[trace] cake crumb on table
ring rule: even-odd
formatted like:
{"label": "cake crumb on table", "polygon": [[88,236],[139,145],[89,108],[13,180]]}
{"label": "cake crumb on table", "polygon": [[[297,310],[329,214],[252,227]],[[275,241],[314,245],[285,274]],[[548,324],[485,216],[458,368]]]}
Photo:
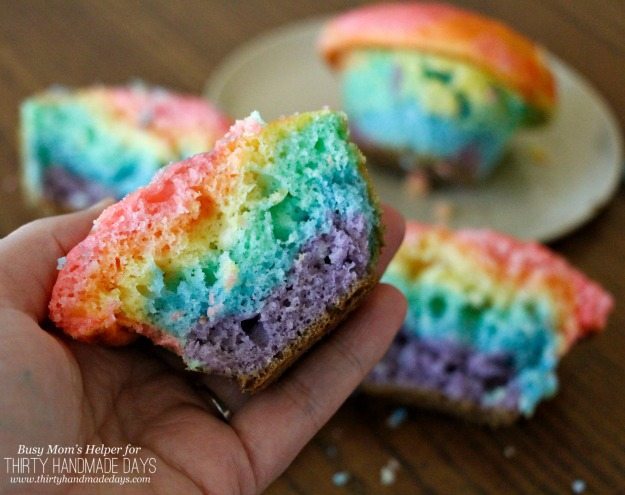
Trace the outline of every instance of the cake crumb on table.
{"label": "cake crumb on table", "polygon": [[586,489],[586,485],[585,481],[580,479],[577,479],[572,482],[571,487],[573,493],[578,494],[584,493]]}
{"label": "cake crumb on table", "polygon": [[380,473],[380,481],[382,485],[387,486],[394,484],[396,477],[396,475],[394,471],[390,469],[386,466],[385,466],[381,468]]}
{"label": "cake crumb on table", "polygon": [[351,478],[351,474],[349,472],[345,471],[340,471],[333,474],[332,478],[332,482],[335,486],[340,487],[344,486],[349,482]]}
{"label": "cake crumb on table", "polygon": [[505,458],[509,459],[515,456],[516,454],[516,449],[513,445],[509,445],[505,447],[503,451],[503,454]]}
{"label": "cake crumb on table", "polygon": [[390,458],[387,464],[380,469],[380,483],[384,486],[389,486],[395,483],[397,470],[399,469],[400,465],[399,461],[394,458]]}
{"label": "cake crumb on table", "polygon": [[407,419],[408,413],[407,409],[405,407],[401,407],[395,409],[386,419],[385,423],[388,428],[395,429],[397,428]]}

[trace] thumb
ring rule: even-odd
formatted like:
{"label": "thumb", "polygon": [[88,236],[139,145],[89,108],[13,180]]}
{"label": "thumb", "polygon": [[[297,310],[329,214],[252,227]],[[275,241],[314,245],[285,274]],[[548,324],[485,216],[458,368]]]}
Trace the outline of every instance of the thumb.
{"label": "thumb", "polygon": [[0,240],[0,306],[9,306],[23,311],[39,320],[45,318],[48,300],[57,275],[57,259],[66,255],[73,246],[86,237],[95,219],[105,208],[114,202],[112,199],[105,199],[85,210],[69,214],[39,219],[25,225]]}

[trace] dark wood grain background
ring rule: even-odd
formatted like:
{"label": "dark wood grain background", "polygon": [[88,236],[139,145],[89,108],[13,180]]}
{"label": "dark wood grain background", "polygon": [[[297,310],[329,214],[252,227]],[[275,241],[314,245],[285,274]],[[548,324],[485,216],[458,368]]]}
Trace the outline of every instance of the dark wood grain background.
{"label": "dark wood grain background", "polygon": [[[430,413],[413,410],[404,424],[392,430],[384,422],[395,406],[357,397],[351,398],[268,492],[274,494],[554,493],[571,493],[573,480],[584,480],[588,493],[625,493],[625,306],[621,304],[625,293],[625,195],[621,189],[612,202],[589,224],[552,246],[615,294],[617,307],[605,334],[576,348],[560,367],[561,391],[556,398],[540,406],[534,419],[506,429],[493,431]],[[160,1],[32,1],[0,0],[0,235],[6,234],[35,215],[24,207],[17,187],[18,157],[16,142],[18,104],[23,98],[52,84],[83,85],[95,82],[122,83],[135,78],[181,90],[200,93],[210,72],[234,47],[266,30],[303,17],[338,11],[356,2],[333,0],[295,1],[284,0]],[[625,1],[619,0],[468,0],[457,3],[501,18],[543,44],[590,79],[616,111],[622,127],[625,123]],[[401,463],[394,485],[380,485],[380,469],[393,457]],[[334,487],[331,480],[334,473],[345,470],[351,474],[351,481],[344,487]]]}

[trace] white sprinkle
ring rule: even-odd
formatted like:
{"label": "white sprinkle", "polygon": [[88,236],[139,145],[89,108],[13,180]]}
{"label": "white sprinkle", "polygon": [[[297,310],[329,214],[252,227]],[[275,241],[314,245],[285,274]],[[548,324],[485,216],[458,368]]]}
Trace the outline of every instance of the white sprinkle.
{"label": "white sprinkle", "polygon": [[403,408],[398,408],[393,411],[387,418],[385,423],[388,428],[395,429],[401,425],[406,419],[408,414],[407,409],[402,407]]}
{"label": "white sprinkle", "polygon": [[380,469],[380,483],[384,486],[388,486],[394,484],[396,477],[396,473],[400,466],[400,464],[398,460],[394,458],[390,458],[387,464]]}
{"label": "white sprinkle", "polygon": [[[209,306],[207,309],[206,316],[211,319],[217,315],[218,313],[222,311],[224,307],[223,303],[214,304],[214,300],[213,302],[209,302]],[[210,294],[212,295],[208,297],[210,298],[214,294]]]}
{"label": "white sprinkle", "polygon": [[346,485],[349,481],[351,477],[350,473],[346,471],[339,471],[334,474],[332,478],[332,481],[335,486],[341,487]]}
{"label": "white sprinkle", "polygon": [[224,281],[224,287],[228,290],[232,289],[232,288],[235,284],[237,280],[237,276],[238,270],[233,270],[228,273],[228,274],[225,280]]}
{"label": "white sprinkle", "polygon": [[255,110],[253,111],[252,111],[249,117],[250,118],[261,124],[265,123],[264,122],[259,112]]}
{"label": "white sprinkle", "polygon": [[67,261],[66,257],[61,257],[57,259],[57,270],[62,270],[64,267]]}
{"label": "white sprinkle", "polygon": [[509,459],[516,455],[516,449],[513,445],[509,445],[504,448],[503,453],[504,457]]}
{"label": "white sprinkle", "polygon": [[385,466],[381,468],[380,473],[380,481],[382,485],[387,486],[391,485],[395,482],[396,478],[396,476],[395,471],[391,469],[386,466]]}
{"label": "white sprinkle", "polygon": [[580,479],[577,479],[572,482],[571,487],[572,491],[576,494],[580,494],[584,492],[585,491],[587,486],[585,481]]}

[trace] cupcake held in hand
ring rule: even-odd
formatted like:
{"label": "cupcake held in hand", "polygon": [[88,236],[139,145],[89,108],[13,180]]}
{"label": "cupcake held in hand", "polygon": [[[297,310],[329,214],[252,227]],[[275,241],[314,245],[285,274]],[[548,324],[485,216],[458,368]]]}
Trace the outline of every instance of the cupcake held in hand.
{"label": "cupcake held in hand", "polygon": [[256,115],[236,123],[211,153],[201,154],[161,170],[150,184],[103,211],[87,238],[68,253],[54,287],[50,308],[51,319],[68,334],[82,341],[124,344],[139,333],[181,355],[188,367],[238,379],[241,389],[254,391],[264,387],[315,342],[340,322],[378,280],[374,270],[380,249],[381,231],[379,208],[366,179],[363,156],[349,140],[344,114],[321,111],[298,114],[265,125]]}
{"label": "cupcake held in hand", "polygon": [[327,63],[340,72],[343,107],[349,116],[353,136],[364,151],[381,163],[398,166],[409,172],[423,167],[439,178],[450,181],[470,182],[486,177],[501,160],[509,140],[519,128],[538,125],[547,121],[553,113],[556,97],[554,80],[541,51],[534,43],[497,21],[449,5],[407,3],[366,6],[346,13],[329,22],[320,37],[320,49]]}
{"label": "cupcake held in hand", "polygon": [[409,309],[403,328],[386,355],[366,380],[365,387],[371,393],[398,397],[402,401],[449,411],[468,418],[493,424],[509,423],[522,416],[530,417],[540,401],[555,394],[557,387],[556,367],[559,361],[577,340],[600,331],[604,328],[613,303],[611,296],[561,258],[539,244],[524,242],[488,230],[462,230],[454,232],[445,228],[409,223],[403,244],[383,278],[401,290],[408,300]]}

